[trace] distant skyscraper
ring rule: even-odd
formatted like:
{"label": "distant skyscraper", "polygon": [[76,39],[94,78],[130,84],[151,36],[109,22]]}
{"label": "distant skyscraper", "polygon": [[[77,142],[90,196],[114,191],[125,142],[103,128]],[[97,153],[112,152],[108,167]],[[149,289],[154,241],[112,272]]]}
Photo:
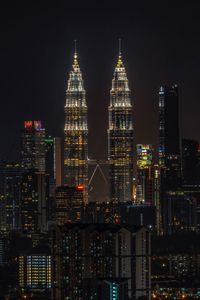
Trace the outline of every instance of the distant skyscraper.
{"label": "distant skyscraper", "polygon": [[141,203],[142,202],[147,202],[153,204],[153,198],[154,194],[153,185],[154,172],[153,165],[153,152],[152,145],[144,144],[137,144],[137,202]]}
{"label": "distant skyscraper", "polygon": [[109,168],[111,201],[116,202],[123,202],[130,201],[132,197],[133,163],[133,135],[132,112],[132,108],[130,96],[130,91],[126,71],[122,59],[121,53],[119,53],[118,61],[116,65],[112,82],[112,87],[110,93],[109,119],[108,140],[108,148]]}
{"label": "distant skyscraper", "polygon": [[165,189],[176,189],[180,182],[181,172],[180,146],[179,118],[179,109],[178,86],[174,85],[169,87],[160,87],[159,94],[159,164],[164,170],[165,185]]}
{"label": "distant skyscraper", "polygon": [[24,127],[22,131],[21,140],[21,163],[22,167],[24,170],[31,169],[36,169],[40,172],[45,172],[45,130],[42,126],[41,121],[25,121],[24,123]]}
{"label": "distant skyscraper", "polygon": [[72,69],[69,76],[68,84],[66,93],[65,116],[65,125],[64,132],[65,136],[64,145],[64,185],[69,186],[78,186],[82,185],[84,189],[84,201],[87,202],[88,196],[88,166],[87,162],[88,152],[88,135],[87,118],[87,114],[86,95],[83,82],[82,75],[79,65],[76,51],[75,51],[73,64]]}
{"label": "distant skyscraper", "polygon": [[48,185],[48,176],[44,173],[38,172],[34,170],[30,170],[23,173],[22,177],[21,192],[21,220],[22,230],[29,233],[43,231],[47,230],[47,206],[49,194]]}
{"label": "distant skyscraper", "polygon": [[0,164],[1,181],[0,196],[0,229],[4,231],[5,230],[7,231],[21,228],[20,227],[20,198],[21,176],[21,168],[19,163],[7,163],[9,162]]}

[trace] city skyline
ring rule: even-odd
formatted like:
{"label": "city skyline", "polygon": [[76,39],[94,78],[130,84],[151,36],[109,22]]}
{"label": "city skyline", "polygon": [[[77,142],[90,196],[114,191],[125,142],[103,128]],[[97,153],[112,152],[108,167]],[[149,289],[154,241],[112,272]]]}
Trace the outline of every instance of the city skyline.
{"label": "city skyline", "polygon": [[[85,10],[87,22],[81,14],[81,10],[77,9],[77,19],[76,25],[70,10],[60,14],[61,8],[54,10],[50,5],[45,15],[44,7],[40,6],[40,14],[34,5],[29,9],[25,8],[16,18],[13,6],[10,11],[5,5],[5,15],[2,19],[2,28],[6,29],[2,37],[5,46],[1,49],[2,68],[1,75],[3,104],[0,125],[0,133],[4,142],[0,152],[1,157],[13,160],[17,159],[16,151],[10,149],[18,146],[19,133],[24,120],[31,119],[41,120],[51,135],[56,136],[61,136],[64,122],[63,106],[65,101],[65,93],[67,74],[69,70],[74,48],[73,43],[75,37],[78,41],[78,50],[87,92],[88,106],[88,122],[90,129],[89,133],[90,157],[105,158],[107,154],[107,140],[106,133],[108,121],[107,108],[109,101],[109,86],[118,52],[118,38],[122,37],[122,49],[125,65],[129,76],[130,88],[133,93],[134,109],[135,143],[150,143],[157,146],[158,142],[157,126],[158,122],[157,109],[157,98],[159,87],[164,84],[178,83],[180,94],[180,104],[181,128],[182,136],[200,140],[198,125],[199,94],[198,87],[198,71],[200,63],[198,56],[199,45],[197,12],[198,4],[182,5],[174,4],[172,12],[167,4],[164,11],[159,9],[156,4],[152,5],[149,17],[147,4],[143,10],[138,3],[132,11],[124,8],[120,11],[115,9],[115,16],[121,18],[120,25],[113,21],[114,17],[109,17],[109,12]],[[92,35],[89,24],[93,21],[96,35]],[[69,33],[67,24],[74,24]],[[186,14],[188,19],[187,28],[184,22]],[[51,16],[55,16],[55,23],[51,21]],[[170,25],[167,17],[170,11]],[[104,18],[104,26],[102,22],[101,13]],[[18,43],[11,43],[12,39]],[[24,26],[28,19],[28,25]],[[26,11],[25,17],[21,18]],[[108,28],[107,33],[104,28]],[[10,83],[12,78],[12,88]],[[10,110],[10,105],[14,109]]]}

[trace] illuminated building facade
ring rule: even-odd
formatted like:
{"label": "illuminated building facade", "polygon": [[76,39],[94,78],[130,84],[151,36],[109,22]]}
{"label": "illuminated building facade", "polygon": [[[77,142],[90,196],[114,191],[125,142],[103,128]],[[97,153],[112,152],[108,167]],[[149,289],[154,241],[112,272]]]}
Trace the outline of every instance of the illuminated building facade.
{"label": "illuminated building facade", "polygon": [[21,165],[24,170],[31,169],[36,169],[40,172],[45,172],[45,156],[46,152],[45,145],[45,130],[42,126],[41,121],[25,121],[21,136]]}
{"label": "illuminated building facade", "polygon": [[63,225],[66,223],[71,223],[80,222],[82,219],[82,211],[83,207],[82,206],[83,204],[84,190],[83,186],[71,187],[63,186],[61,186],[56,188],[55,194],[56,204],[56,223],[59,225]]}
{"label": "illuminated building facade", "polygon": [[[56,243],[53,247],[53,258],[57,267],[55,270],[53,280],[55,281],[54,298],[58,300],[63,299],[68,299],[79,300],[77,299],[89,300],[85,293],[85,287],[87,280],[106,278],[109,282],[114,278],[116,284],[118,280],[127,280],[128,296],[131,299],[136,299],[133,297],[145,296],[150,300],[150,291],[151,287],[150,282],[150,234],[148,230],[143,227],[127,226],[111,224],[67,224],[64,226],[58,227],[55,231],[54,243]],[[112,287],[112,295],[114,295],[114,287],[113,283]]]}
{"label": "illuminated building facade", "polygon": [[36,253],[34,253],[29,254],[24,254],[19,256],[18,259],[18,273],[19,287],[23,290],[29,290],[27,291],[36,290],[50,290],[52,286],[52,261],[51,256],[50,254]]}
{"label": "illuminated building facade", "polygon": [[132,112],[132,108],[130,96],[130,91],[126,71],[122,59],[121,53],[119,53],[118,61],[114,72],[114,76],[112,82],[112,87],[110,93],[109,119],[108,140],[108,152],[109,166],[110,188],[110,196],[112,202],[122,202],[131,201],[132,197],[133,164],[133,135]]}
{"label": "illuminated building facade", "polygon": [[173,85],[169,87],[160,87],[159,94],[159,164],[163,170],[163,185],[166,190],[172,189],[176,190],[178,185],[180,185],[181,170],[180,147],[179,117],[179,106],[178,85]]}
{"label": "illuminated building facade", "polygon": [[86,95],[83,82],[82,75],[78,61],[77,54],[75,51],[73,64],[69,76],[68,84],[66,93],[65,116],[65,124],[64,133],[65,137],[64,142],[64,185],[69,186],[78,186],[80,185],[84,187],[84,201],[87,202],[88,198],[88,166],[87,162],[88,154],[88,135],[87,118],[87,114]]}
{"label": "illuminated building facade", "polygon": [[138,144],[137,147],[137,202],[140,203],[149,203],[153,204],[154,189],[153,188],[154,171],[153,164],[153,150],[151,145],[143,144]]}

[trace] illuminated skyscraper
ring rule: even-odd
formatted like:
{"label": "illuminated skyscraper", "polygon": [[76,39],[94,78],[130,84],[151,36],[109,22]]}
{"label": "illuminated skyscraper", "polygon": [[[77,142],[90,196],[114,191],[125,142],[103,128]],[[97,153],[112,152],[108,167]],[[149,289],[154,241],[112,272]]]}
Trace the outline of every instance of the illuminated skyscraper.
{"label": "illuminated skyscraper", "polygon": [[88,167],[87,163],[88,151],[88,135],[87,118],[87,114],[86,95],[83,82],[82,75],[79,65],[76,51],[75,51],[73,64],[69,76],[68,84],[66,93],[65,116],[65,125],[64,132],[65,136],[64,145],[64,185],[71,186],[78,186],[82,185],[84,189],[84,201],[87,202],[88,196],[87,186],[88,184]]}
{"label": "illuminated skyscraper", "polygon": [[153,179],[154,175],[153,160],[153,150],[151,145],[145,144],[137,144],[137,202],[141,203],[142,202],[147,202],[152,204],[153,202]]}
{"label": "illuminated skyscraper", "polygon": [[132,112],[132,108],[130,96],[130,91],[126,71],[122,59],[121,53],[120,51],[112,82],[112,87],[110,93],[109,119],[108,140],[108,150],[109,168],[111,201],[116,202],[124,202],[132,200],[132,190],[133,168],[133,135]]}

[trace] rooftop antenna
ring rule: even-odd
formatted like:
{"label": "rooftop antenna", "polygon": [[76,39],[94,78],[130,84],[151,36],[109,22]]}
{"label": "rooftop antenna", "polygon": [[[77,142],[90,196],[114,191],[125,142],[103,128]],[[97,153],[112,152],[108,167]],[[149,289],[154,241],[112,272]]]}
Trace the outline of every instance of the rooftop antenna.
{"label": "rooftop antenna", "polygon": [[77,40],[75,39],[74,41],[74,45],[75,55],[77,55]]}
{"label": "rooftop antenna", "polygon": [[119,40],[119,56],[121,56],[121,38],[119,38],[118,42]]}

